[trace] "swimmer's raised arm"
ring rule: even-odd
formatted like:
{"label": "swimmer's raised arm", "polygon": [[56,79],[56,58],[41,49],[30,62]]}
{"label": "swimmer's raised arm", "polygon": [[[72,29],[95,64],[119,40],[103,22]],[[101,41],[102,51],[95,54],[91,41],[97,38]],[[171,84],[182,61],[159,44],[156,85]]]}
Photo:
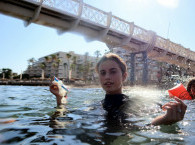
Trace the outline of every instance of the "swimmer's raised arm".
{"label": "swimmer's raised arm", "polygon": [[187,107],[179,98],[175,97],[176,102],[171,102],[167,103],[164,105],[162,107],[163,110],[166,110],[166,114],[159,116],[154,119],[151,124],[154,125],[169,125],[177,122],[183,120]]}
{"label": "swimmer's raised arm", "polygon": [[67,103],[66,94],[64,96],[61,92],[60,94],[60,87],[58,83],[53,81],[52,82],[50,86],[50,92],[56,96],[57,107],[58,106],[63,105]]}

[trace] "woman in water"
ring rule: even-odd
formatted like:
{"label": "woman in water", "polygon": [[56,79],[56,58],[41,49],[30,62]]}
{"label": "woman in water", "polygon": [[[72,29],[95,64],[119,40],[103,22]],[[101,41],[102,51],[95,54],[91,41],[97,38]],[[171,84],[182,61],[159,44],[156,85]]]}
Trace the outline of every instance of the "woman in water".
{"label": "woman in water", "polygon": [[193,78],[188,82],[187,89],[187,90],[192,98],[193,99],[195,99],[195,78]]}
{"label": "woman in water", "polygon": [[[122,85],[125,80],[127,77],[127,67],[124,61],[118,55],[111,53],[104,55],[97,64],[96,69],[97,72],[99,76],[99,80],[102,87],[106,93],[105,98],[102,102],[103,109],[106,110],[108,118],[118,119],[122,119],[126,118],[130,114],[134,114],[129,108],[133,105],[131,100],[130,100],[128,96],[124,95],[122,92]],[[169,102],[162,106],[162,110],[166,110],[166,114],[156,117],[151,123],[151,125],[172,124],[177,122],[183,120],[186,110],[187,106],[179,99],[175,96],[175,102]],[[59,106],[63,104],[63,100],[64,96],[60,96],[59,93],[59,89],[57,84],[53,83],[52,83],[50,87],[50,91],[56,96],[57,104]]]}

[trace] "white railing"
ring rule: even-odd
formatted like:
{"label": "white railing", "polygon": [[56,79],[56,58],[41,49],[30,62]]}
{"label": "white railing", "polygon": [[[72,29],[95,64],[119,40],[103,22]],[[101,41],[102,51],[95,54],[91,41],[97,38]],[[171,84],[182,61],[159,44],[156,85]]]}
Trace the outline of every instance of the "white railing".
{"label": "white railing", "polygon": [[157,36],[155,44],[156,47],[161,48],[167,51],[169,51],[169,44],[167,40],[168,39],[165,39],[159,36]]}
{"label": "white railing", "polygon": [[[79,5],[79,1],[73,0],[43,0],[43,6],[47,6],[61,11],[64,12],[70,13],[77,16],[78,15]],[[37,1],[42,1],[40,0],[34,0]]]}
{"label": "white railing", "polygon": [[148,33],[150,32],[142,28],[135,25],[134,27],[133,36],[135,38],[144,42],[149,43],[151,40],[152,39],[150,34]]}
{"label": "white railing", "polygon": [[84,4],[83,7],[82,15],[81,17],[86,20],[90,21],[94,23],[99,24],[103,26],[107,26],[107,21],[108,17],[107,13],[94,7],[90,6],[91,5]]}
{"label": "white railing", "polygon": [[[43,1],[42,7],[43,6],[49,7],[55,10],[59,10],[60,12],[69,13],[73,15],[78,16],[79,14],[79,9],[81,2],[82,4],[82,12],[81,17],[82,19],[92,23],[97,24],[103,27],[107,27],[109,24],[109,15],[108,13],[96,8],[84,3],[80,0],[43,0]],[[152,40],[152,35],[150,35],[149,31],[142,28],[124,20],[118,17],[112,15],[111,22],[109,29],[116,32],[127,36],[131,36],[132,34],[132,38],[133,38],[146,43],[150,43]],[[181,56],[186,57],[195,61],[195,52],[189,50],[178,44],[172,42],[167,39],[163,38],[159,36],[156,36],[156,41],[154,45],[154,46],[165,50],[176,54]],[[42,0],[23,0],[26,1],[30,2],[41,3],[42,1]],[[133,32],[131,32],[132,28],[130,27],[133,27]]]}
{"label": "white railing", "polygon": [[112,30],[116,30],[120,32],[119,33],[121,32],[127,35],[131,34],[130,33],[130,23],[123,20],[115,16],[112,16],[111,24],[110,27]]}

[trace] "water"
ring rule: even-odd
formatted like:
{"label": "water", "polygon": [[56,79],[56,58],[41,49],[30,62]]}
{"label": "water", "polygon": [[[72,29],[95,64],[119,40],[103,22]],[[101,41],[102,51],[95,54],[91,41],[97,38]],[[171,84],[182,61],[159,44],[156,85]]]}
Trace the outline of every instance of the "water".
{"label": "water", "polygon": [[[124,93],[137,101],[137,106],[141,106],[143,108],[139,112],[140,116],[133,116],[126,121],[134,124],[129,125],[128,123],[121,126],[115,120],[109,121],[105,118],[104,111],[99,103],[104,97],[104,92],[99,88],[72,88],[68,98],[67,110],[56,109],[55,97],[50,93],[48,87],[16,86],[0,86],[0,116],[1,120],[0,127],[0,144],[71,144],[109,144],[117,145],[122,144],[178,144],[193,144],[195,141],[195,101],[184,101],[188,106],[187,112],[184,120],[173,125],[152,127],[143,127],[148,123],[156,116],[163,113],[157,104],[155,102],[163,103],[170,101],[165,90],[161,90],[152,88],[141,88],[137,87],[124,89]],[[134,127],[135,125],[140,127]]]}

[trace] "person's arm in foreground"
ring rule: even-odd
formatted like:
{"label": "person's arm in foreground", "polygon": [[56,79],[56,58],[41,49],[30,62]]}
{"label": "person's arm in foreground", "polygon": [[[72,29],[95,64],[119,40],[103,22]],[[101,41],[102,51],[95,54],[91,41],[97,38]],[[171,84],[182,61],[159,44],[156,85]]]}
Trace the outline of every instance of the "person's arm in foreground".
{"label": "person's arm in foreground", "polygon": [[50,86],[50,92],[54,94],[56,97],[57,106],[63,105],[67,103],[67,101],[64,95],[63,97],[60,93],[59,87],[57,83],[52,82]]}
{"label": "person's arm in foreground", "polygon": [[65,95],[66,95],[68,94],[62,95],[62,93],[60,93],[60,86],[55,82],[53,80],[50,86],[50,92],[55,95],[56,99],[57,107],[55,112],[54,113],[53,115],[52,113],[50,120],[51,118],[51,127],[58,128],[64,128],[65,126],[65,124],[57,119],[55,118],[59,117],[63,117],[65,113],[66,112],[67,112],[66,106],[65,105],[67,102]]}
{"label": "person's arm in foreground", "polygon": [[166,114],[156,117],[151,123],[153,125],[169,125],[177,122],[183,120],[187,107],[179,98],[175,97],[173,98],[177,101],[175,102],[171,102],[167,103],[164,105],[162,107],[163,110],[166,110]]}

